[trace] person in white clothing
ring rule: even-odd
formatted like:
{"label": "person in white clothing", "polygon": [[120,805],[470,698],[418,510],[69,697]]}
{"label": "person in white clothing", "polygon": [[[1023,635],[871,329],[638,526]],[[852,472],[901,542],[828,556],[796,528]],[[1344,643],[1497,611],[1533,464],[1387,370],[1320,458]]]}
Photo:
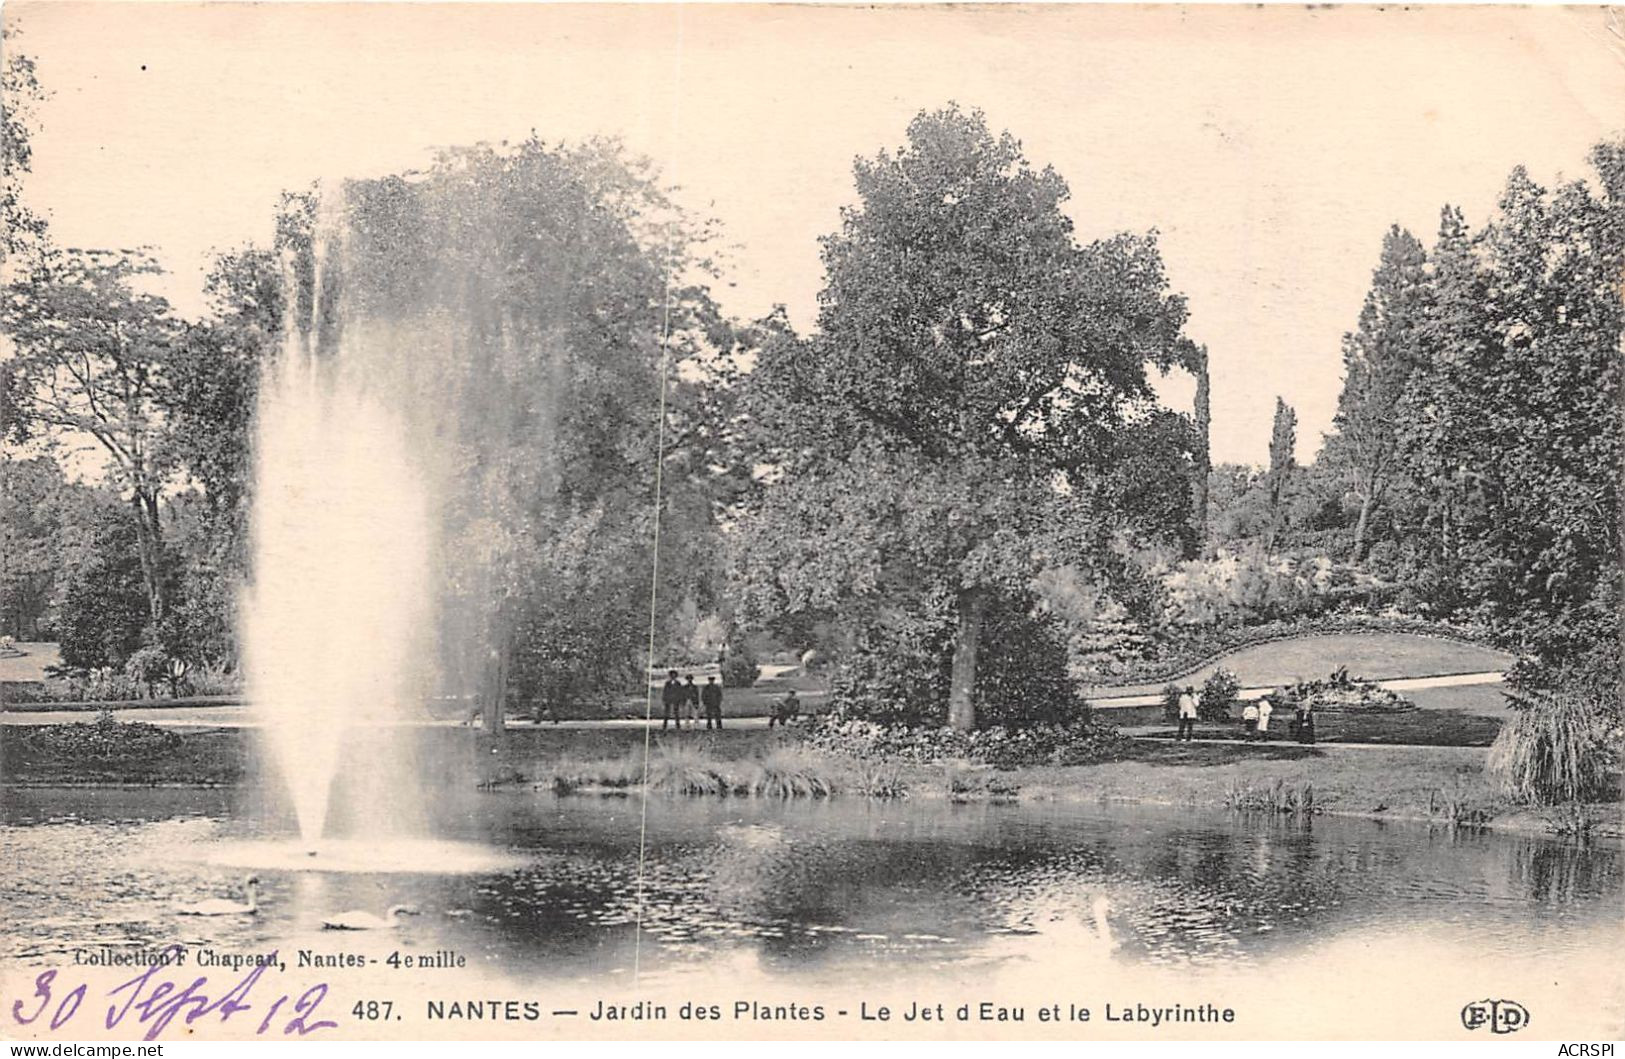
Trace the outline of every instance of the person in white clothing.
{"label": "person in white clothing", "polygon": [[1269,720],[1273,709],[1271,699],[1267,696],[1259,700],[1257,711],[1257,736],[1262,741],[1267,741]]}
{"label": "person in white clothing", "polygon": [[1188,741],[1194,738],[1194,728],[1198,713],[1197,708],[1197,700],[1192,686],[1186,686],[1178,698],[1178,715],[1179,727],[1175,739]]}

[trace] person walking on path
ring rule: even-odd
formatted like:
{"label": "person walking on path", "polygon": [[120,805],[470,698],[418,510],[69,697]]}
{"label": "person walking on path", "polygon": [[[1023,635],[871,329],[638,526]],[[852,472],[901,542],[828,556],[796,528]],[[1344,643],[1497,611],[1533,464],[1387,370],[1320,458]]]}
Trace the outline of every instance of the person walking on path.
{"label": "person walking on path", "polygon": [[1273,708],[1271,697],[1267,695],[1259,701],[1257,711],[1257,736],[1260,741],[1267,741],[1269,721]]}
{"label": "person walking on path", "polygon": [[705,725],[708,731],[712,728],[714,723],[716,730],[722,730],[722,709],[723,693],[722,688],[716,681],[716,677],[709,676],[708,681],[700,693],[705,715]]}
{"label": "person walking on path", "polygon": [[684,689],[678,678],[677,670],[670,670],[667,680],[663,687],[661,696],[663,709],[662,731],[666,730],[669,723],[675,723],[677,730],[681,731],[681,711],[685,696]]}
{"label": "person walking on path", "polygon": [[1254,701],[1248,701],[1244,708],[1242,718],[1242,723],[1244,734],[1244,739],[1250,740],[1256,737],[1256,733],[1259,715],[1259,704]]}
{"label": "person walking on path", "polygon": [[684,706],[688,719],[694,723],[698,723],[700,712],[700,694],[699,689],[694,683],[693,675],[689,674],[682,689]]}
{"label": "person walking on path", "polygon": [[1178,698],[1178,720],[1179,724],[1176,740],[1191,741],[1194,737],[1194,729],[1197,716],[1197,701],[1191,686],[1186,686]]}

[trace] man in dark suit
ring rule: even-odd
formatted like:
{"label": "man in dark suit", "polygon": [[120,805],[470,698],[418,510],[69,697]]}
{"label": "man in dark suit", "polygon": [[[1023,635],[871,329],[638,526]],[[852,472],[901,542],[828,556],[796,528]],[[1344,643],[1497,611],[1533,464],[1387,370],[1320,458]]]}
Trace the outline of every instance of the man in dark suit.
{"label": "man in dark suit", "polygon": [[711,729],[714,723],[716,730],[722,729],[722,706],[723,696],[722,687],[716,681],[716,677],[710,676],[707,683],[701,691],[701,699],[704,709],[706,729]]}
{"label": "man in dark suit", "polygon": [[662,730],[666,730],[669,723],[675,722],[677,729],[681,729],[681,709],[686,697],[684,689],[678,678],[677,670],[670,670],[667,680],[663,687],[661,696],[663,708]]}

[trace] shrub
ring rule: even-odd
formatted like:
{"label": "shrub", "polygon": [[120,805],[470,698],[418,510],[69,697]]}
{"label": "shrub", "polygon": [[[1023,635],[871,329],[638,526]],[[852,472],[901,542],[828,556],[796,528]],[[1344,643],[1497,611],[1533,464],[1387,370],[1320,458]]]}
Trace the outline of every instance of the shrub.
{"label": "shrub", "polygon": [[990,774],[984,769],[953,764],[946,770],[945,779],[949,800],[962,801],[985,799],[996,801],[1010,801],[1015,799],[1019,793],[1020,787],[995,774]]}
{"label": "shrub", "polygon": [[241,674],[227,664],[219,662],[212,662],[192,667],[185,679],[192,694],[203,696],[224,696],[240,694],[243,690],[243,682]]}
{"label": "shrub", "polygon": [[1237,701],[1237,694],[1240,689],[1240,682],[1234,673],[1221,667],[1215,670],[1203,683],[1198,700],[1198,716],[1205,720],[1214,721],[1228,720],[1232,707]]}
{"label": "shrub", "polygon": [[87,547],[83,557],[69,566],[61,595],[59,633],[61,657],[67,665],[84,669],[121,665],[141,647],[150,617],[150,608],[137,547],[134,523],[126,507],[98,495],[96,502],[83,513],[81,530]]}
{"label": "shrub", "polygon": [[46,680],[33,682],[8,682],[5,688],[6,701],[14,703],[68,703],[128,701],[139,697],[140,687],[136,678],[110,668],[100,668],[88,671],[73,671],[60,667],[50,670]]}
{"label": "shrub", "polygon": [[1163,689],[1162,696],[1163,718],[1171,723],[1178,721],[1179,700],[1183,694],[1183,688],[1177,684],[1169,683]]}
{"label": "shrub", "polygon": [[721,681],[725,688],[747,688],[753,686],[761,676],[761,669],[753,652],[745,642],[741,641],[729,646],[721,666]]}
{"label": "shrub", "polygon": [[1608,705],[1598,701],[1596,693],[1574,688],[1521,688],[1506,692],[1515,715],[1503,728],[1490,748],[1488,766],[1507,794],[1518,801],[1547,804],[1585,800],[1600,796],[1607,790],[1609,769],[1616,764],[1618,747],[1609,743],[1602,720]]}
{"label": "shrub", "polygon": [[169,680],[170,672],[170,658],[161,646],[147,645],[138,649],[129,656],[125,663],[124,670],[126,675],[139,685],[144,685],[147,698],[156,697],[158,686]]}
{"label": "shrub", "polygon": [[1396,587],[1378,580],[1362,568],[1335,562],[1324,554],[1268,555],[1255,548],[1234,551],[1221,548],[1213,558],[1186,560],[1170,568],[1159,567],[1164,621],[1169,625],[1188,627],[1238,625],[1303,618],[1342,608],[1377,607],[1394,597]]}

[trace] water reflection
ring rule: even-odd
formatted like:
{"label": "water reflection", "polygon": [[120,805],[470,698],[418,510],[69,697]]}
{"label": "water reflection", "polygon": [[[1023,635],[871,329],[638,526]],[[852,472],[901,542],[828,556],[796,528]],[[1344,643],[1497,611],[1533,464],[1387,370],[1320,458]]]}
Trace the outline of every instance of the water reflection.
{"label": "water reflection", "polygon": [[[136,946],[182,941],[245,950],[331,942],[318,928],[324,912],[410,903],[424,912],[387,936],[356,941],[384,952],[401,945],[450,947],[512,970],[574,978],[629,972],[641,906],[643,971],[670,976],[735,960],[777,976],[903,966],[973,974],[990,962],[1021,961],[1062,945],[1074,960],[1091,953],[1150,964],[1245,964],[1345,932],[1441,930],[1490,951],[1517,952],[1538,935],[1543,952],[1558,953],[1594,926],[1616,921],[1622,874],[1617,849],[1327,817],[1296,821],[1122,807],[847,801],[781,804],[747,800],[655,799],[644,822],[638,799],[559,799],[539,792],[448,796],[437,804],[439,834],[511,854],[512,868],[460,875],[264,870],[263,913],[235,920],[184,923],[167,911],[171,900],[229,892],[242,873],[198,856],[223,842],[262,838],[225,792],[9,790],[0,797],[8,870],[0,888],[0,932],[6,957],[37,963],[89,945]],[[647,825],[640,889],[639,833]]]}

